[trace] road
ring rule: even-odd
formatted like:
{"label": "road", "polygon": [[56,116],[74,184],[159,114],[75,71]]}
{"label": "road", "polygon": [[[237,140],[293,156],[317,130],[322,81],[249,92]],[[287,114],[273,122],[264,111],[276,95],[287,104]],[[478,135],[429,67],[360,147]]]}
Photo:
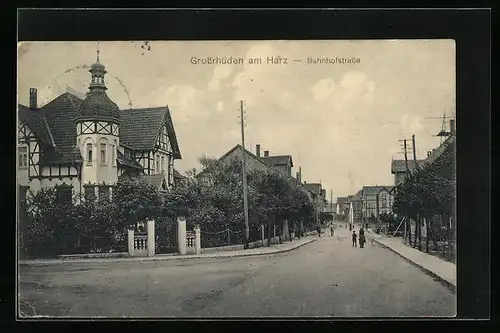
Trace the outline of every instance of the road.
{"label": "road", "polygon": [[206,317],[232,316],[243,317],[307,317],[311,316],[358,317],[455,316],[455,295],[445,287],[389,250],[369,244],[363,249],[351,247],[348,229],[340,228],[335,236],[324,235],[315,242],[283,254],[239,258],[117,262],[113,263],[67,263],[42,266],[20,267],[20,293],[21,307],[26,314],[31,314],[62,317]]}

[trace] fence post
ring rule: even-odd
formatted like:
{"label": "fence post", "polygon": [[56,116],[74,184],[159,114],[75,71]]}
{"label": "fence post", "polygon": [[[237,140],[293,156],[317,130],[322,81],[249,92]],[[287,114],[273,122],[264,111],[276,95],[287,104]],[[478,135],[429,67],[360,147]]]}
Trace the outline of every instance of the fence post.
{"label": "fence post", "polygon": [[177,229],[178,241],[178,252],[182,255],[186,255],[187,251],[186,246],[186,221],[185,217],[181,216],[177,218],[177,223],[178,231]]}
{"label": "fence post", "polygon": [[231,237],[230,230],[228,227],[227,231],[228,237],[228,244],[230,247],[231,243]]}
{"label": "fence post", "polygon": [[265,232],[264,225],[261,224],[261,232],[262,246],[264,246],[265,238]]}
{"label": "fence post", "polygon": [[129,256],[133,256],[134,254],[134,230],[128,230],[128,252]]}
{"label": "fence post", "polygon": [[195,246],[196,254],[201,254],[201,231],[199,226],[195,226],[194,230],[195,232]]}
{"label": "fence post", "polygon": [[155,254],[155,221],[154,219],[152,220],[148,220],[147,223],[147,242],[148,256],[154,256]]}

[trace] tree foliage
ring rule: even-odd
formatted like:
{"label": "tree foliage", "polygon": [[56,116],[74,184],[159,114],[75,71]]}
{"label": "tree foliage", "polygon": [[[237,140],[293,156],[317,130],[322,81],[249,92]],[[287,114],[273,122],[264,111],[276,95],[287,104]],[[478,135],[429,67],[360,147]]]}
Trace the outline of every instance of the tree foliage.
{"label": "tree foliage", "polygon": [[[143,222],[148,219],[156,219],[156,235],[159,243],[166,247],[175,247],[176,220],[181,215],[187,217],[187,227],[191,228],[198,224],[206,232],[217,232],[227,228],[238,231],[244,231],[243,193],[241,163],[238,159],[226,164],[214,159],[203,156],[199,159],[203,173],[203,177],[194,178],[194,170],[186,174],[185,180],[166,192],[162,192],[154,185],[141,178],[121,181],[113,189],[112,200],[85,201],[74,204],[64,205],[57,202],[55,189],[43,189],[34,194],[30,201],[30,212],[24,205],[20,209],[20,241],[23,256],[52,256],[60,254],[118,251],[126,251],[126,234],[128,229],[137,227],[138,222]],[[288,220],[291,228],[302,224],[307,228],[313,223],[315,214],[314,207],[305,189],[290,178],[275,172],[252,170],[247,174],[248,186],[249,223],[252,231],[251,238],[259,238],[258,228],[261,224],[270,227],[276,225],[280,226],[284,220]]]}

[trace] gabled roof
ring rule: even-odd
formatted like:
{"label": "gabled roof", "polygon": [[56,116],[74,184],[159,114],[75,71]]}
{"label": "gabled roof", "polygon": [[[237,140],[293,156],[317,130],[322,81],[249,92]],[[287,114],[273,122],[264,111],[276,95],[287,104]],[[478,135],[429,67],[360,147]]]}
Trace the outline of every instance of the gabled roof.
{"label": "gabled roof", "polygon": [[47,151],[43,154],[43,163],[71,163],[78,162],[82,160],[81,154],[79,150],[76,146],[76,127],[74,121],[78,113],[78,109],[83,100],[69,93],[64,93],[59,96],[41,108],[45,114],[49,128],[55,143],[55,149]]}
{"label": "gabled roof", "polygon": [[341,207],[343,207],[347,201],[347,197],[338,197],[337,200],[337,204]]}
{"label": "gabled roof", "polygon": [[425,168],[431,165],[441,156],[442,156],[445,151],[451,148],[456,141],[456,137],[455,135],[451,135],[439,146],[435,149],[433,151],[423,162],[421,166],[423,168]]}
{"label": "gabled roof", "polygon": [[[81,154],[76,144],[76,127],[74,121],[79,113],[79,109],[83,100],[73,94],[67,92],[60,95],[44,106],[37,110],[33,110],[23,105],[19,105],[19,120],[25,123],[47,147],[42,156],[41,162],[46,164],[63,163],[76,163],[82,160]],[[157,108],[149,108],[121,110],[120,140],[123,145],[136,150],[153,150],[162,125],[166,123],[169,137],[175,158],[180,160],[181,156],[172,121],[168,107],[161,107]],[[117,159],[119,163],[127,164],[125,157],[118,154]],[[130,160],[132,167],[139,167]]]}
{"label": "gabled roof", "polygon": [[392,190],[394,186],[383,186],[379,191],[378,193],[382,192],[384,190],[388,192],[392,192]]}
{"label": "gabled roof", "polygon": [[[405,173],[406,171],[406,164],[405,160],[392,160],[391,167],[391,172],[392,174],[399,173]],[[408,168],[411,173],[415,168],[415,161],[411,160],[408,160]],[[417,165],[420,166],[424,161],[425,160],[417,160]]]}
{"label": "gabled roof", "polygon": [[352,196],[350,200],[351,202],[356,201],[361,201],[363,198],[362,190],[359,190],[356,194]]}
{"label": "gabled roof", "polygon": [[19,121],[26,124],[39,140],[45,145],[51,147],[55,147],[55,143],[49,128],[46,117],[44,112],[39,109],[33,109],[20,104],[18,104],[18,113]]}
{"label": "gabled roof", "polygon": [[321,196],[321,193],[322,187],[320,183],[306,183],[302,185],[313,193],[319,196]]}
{"label": "gabled roof", "polygon": [[167,130],[175,159],[181,159],[181,155],[172,121],[168,107],[152,107],[150,108],[129,109],[121,110],[120,143],[129,148],[135,150],[153,150],[155,146],[158,136],[163,126],[166,122]]}
{"label": "gabled roof", "polygon": [[124,155],[118,150],[117,151],[117,160],[118,164],[122,166],[129,167],[142,170],[143,168],[136,160],[128,158]]}
{"label": "gabled roof", "polygon": [[[250,151],[246,149],[244,150],[247,158],[251,158],[258,162],[259,163],[261,163],[264,167],[269,168],[269,165],[267,164],[260,158],[255,155]],[[221,161],[223,160],[237,149],[242,150],[243,148],[241,144],[237,144],[231,149],[219,158],[216,160]],[[206,172],[208,168],[204,170],[203,170],[196,175],[196,179],[197,178]]]}
{"label": "gabled roof", "polygon": [[375,195],[379,193],[382,188],[383,190],[384,186],[380,186],[376,185],[378,186],[363,186],[362,193],[363,197],[365,195]]}
{"label": "gabled roof", "polygon": [[268,156],[260,157],[264,163],[265,163],[270,166],[281,165],[289,165],[293,168],[293,163],[292,156],[288,155],[282,155],[278,156]]}
{"label": "gabled roof", "polygon": [[[456,143],[456,136],[454,135],[450,135],[442,144],[432,151],[432,153],[424,160],[422,162],[419,166],[422,170],[429,167],[441,156],[448,150],[452,148]],[[402,184],[405,180],[406,179],[401,179],[391,191],[395,188]]]}

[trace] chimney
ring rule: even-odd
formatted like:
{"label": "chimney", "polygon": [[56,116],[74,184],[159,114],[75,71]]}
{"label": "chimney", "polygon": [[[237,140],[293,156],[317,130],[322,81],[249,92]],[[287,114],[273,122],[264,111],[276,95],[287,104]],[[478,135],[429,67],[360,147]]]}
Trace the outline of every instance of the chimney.
{"label": "chimney", "polygon": [[37,89],[35,88],[30,88],[29,103],[29,107],[33,109],[37,109]]}
{"label": "chimney", "polygon": [[264,152],[264,157],[269,157],[269,151],[267,150],[265,151]]}
{"label": "chimney", "polygon": [[260,144],[256,144],[256,156],[259,157],[260,157]]}
{"label": "chimney", "polygon": [[456,120],[452,119],[450,121],[450,133],[453,135],[455,135],[455,121]]}

